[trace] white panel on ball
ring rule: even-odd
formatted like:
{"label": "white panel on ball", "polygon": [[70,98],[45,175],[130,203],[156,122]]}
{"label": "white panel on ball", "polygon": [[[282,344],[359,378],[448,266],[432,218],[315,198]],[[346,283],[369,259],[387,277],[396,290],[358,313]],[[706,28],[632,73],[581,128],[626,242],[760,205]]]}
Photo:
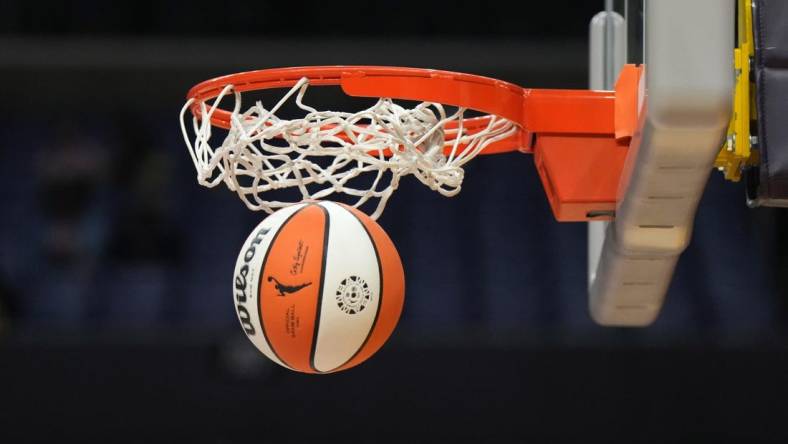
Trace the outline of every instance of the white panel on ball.
{"label": "white panel on ball", "polygon": [[328,211],[330,220],[322,296],[321,317],[317,335],[314,359],[314,368],[319,371],[330,371],[340,366],[353,357],[363,344],[373,326],[378,309],[381,284],[380,267],[373,242],[361,222],[347,209],[332,202],[319,203]]}

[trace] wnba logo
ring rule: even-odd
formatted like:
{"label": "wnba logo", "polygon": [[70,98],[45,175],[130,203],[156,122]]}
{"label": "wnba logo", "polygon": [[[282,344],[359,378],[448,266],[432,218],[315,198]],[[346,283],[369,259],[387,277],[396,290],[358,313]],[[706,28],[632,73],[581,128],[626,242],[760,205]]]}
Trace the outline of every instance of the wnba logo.
{"label": "wnba logo", "polygon": [[348,314],[355,314],[363,310],[371,298],[371,292],[367,283],[359,277],[355,276],[350,276],[341,282],[336,291],[336,298],[338,307],[344,312]]}

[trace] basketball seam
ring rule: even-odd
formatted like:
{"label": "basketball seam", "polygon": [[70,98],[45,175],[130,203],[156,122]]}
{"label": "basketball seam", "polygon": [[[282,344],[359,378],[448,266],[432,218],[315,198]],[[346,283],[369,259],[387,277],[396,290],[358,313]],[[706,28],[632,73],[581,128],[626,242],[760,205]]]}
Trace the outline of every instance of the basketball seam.
{"label": "basketball seam", "polygon": [[278,354],[274,345],[268,337],[266,330],[262,312],[263,311],[262,298],[262,281],[264,276],[270,253],[273,249],[276,241],[279,235],[284,229],[287,224],[299,213],[309,206],[305,205],[286,218],[280,225],[278,230],[274,234],[269,245],[262,262],[258,278],[257,299],[259,321],[264,340],[268,345],[272,352],[283,365],[291,369],[296,369],[288,363]]}
{"label": "basketball seam", "polygon": [[328,243],[330,235],[330,215],[326,208],[321,205],[309,204],[316,206],[322,210],[325,216],[324,229],[323,251],[322,258],[320,278],[320,284],[318,289],[315,320],[314,322],[312,344],[310,349],[309,364],[312,370],[318,373],[325,373],[315,368],[315,358],[320,321],[322,313],[322,304],[325,279],[326,266],[328,250]]}
{"label": "basketball seam", "polygon": [[383,303],[384,290],[383,279],[384,279],[383,266],[377,245],[374,238],[363,222],[354,212],[339,205],[344,210],[349,212],[358,222],[366,233],[373,248],[377,262],[379,279],[379,283],[378,302],[375,315],[366,337],[354,354],[348,359],[345,362],[331,370],[332,371],[342,367],[346,365],[357,357],[365,347],[369,341],[374,331],[377,324]]}

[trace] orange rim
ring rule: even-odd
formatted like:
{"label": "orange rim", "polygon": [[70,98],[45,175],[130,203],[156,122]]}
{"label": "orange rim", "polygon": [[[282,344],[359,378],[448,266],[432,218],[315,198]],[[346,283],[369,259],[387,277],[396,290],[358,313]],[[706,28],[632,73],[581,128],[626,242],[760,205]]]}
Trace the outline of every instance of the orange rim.
{"label": "orange rim", "polygon": [[[292,87],[305,76],[312,86],[340,86],[345,93],[354,97],[385,97],[395,99],[431,102],[466,108],[482,112],[489,115],[466,119],[466,127],[480,129],[487,125],[492,114],[509,120],[520,126],[520,131],[509,138],[497,142],[486,149],[485,153],[496,153],[516,150],[531,152],[531,133],[582,134],[611,134],[615,132],[613,114],[615,93],[610,91],[527,89],[511,83],[483,76],[431,69],[373,66],[314,66],[270,69],[245,72],[218,77],[196,85],[187,93],[187,99],[192,99],[191,112],[196,118],[201,119],[201,104],[218,96],[227,85],[233,85],[235,91],[241,92]],[[230,127],[231,112],[218,108],[211,117],[212,125],[226,129]]]}
{"label": "orange rim", "polygon": [[[245,72],[220,77],[200,83],[189,91],[186,98],[195,100],[191,108],[193,114],[200,119],[200,103],[218,96],[227,85],[233,85],[235,91],[241,92],[292,87],[305,76],[313,86],[340,86],[347,95],[358,97],[386,97],[397,99],[433,102],[468,108],[502,117],[517,123],[521,122],[523,94],[523,88],[510,83],[486,77],[445,71],[415,68],[367,66],[316,66],[270,69]],[[230,112],[217,109],[211,120],[215,126],[228,128],[230,124]]]}
{"label": "orange rim", "polygon": [[[594,218],[591,213],[615,208],[618,179],[621,175],[629,139],[635,136],[638,128],[643,87],[643,66],[625,65],[616,84],[616,91],[530,89],[487,77],[453,72],[414,68],[367,66],[324,66],[272,69],[247,72],[220,77],[198,84],[189,91],[187,97],[194,100],[190,109],[197,119],[201,119],[201,104],[218,96],[226,86],[232,84],[237,92],[292,87],[303,77],[307,77],[312,85],[339,85],[347,95],[359,97],[380,97],[438,103],[480,111],[488,115],[463,120],[464,129],[470,133],[481,131],[490,121],[492,114],[514,122],[520,130],[510,137],[491,143],[481,154],[501,153],[518,150],[527,153],[534,153],[539,173],[557,220],[588,220]],[[231,113],[217,108],[210,121],[214,126],[229,128]]]}

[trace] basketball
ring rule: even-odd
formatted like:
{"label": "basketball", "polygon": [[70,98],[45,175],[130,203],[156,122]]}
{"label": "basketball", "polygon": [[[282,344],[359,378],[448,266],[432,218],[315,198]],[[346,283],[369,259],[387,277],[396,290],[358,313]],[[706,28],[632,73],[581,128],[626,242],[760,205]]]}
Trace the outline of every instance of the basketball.
{"label": "basketball", "polygon": [[233,286],[235,308],[243,330],[255,346],[270,359],[287,368],[304,373],[325,373],[339,371],[355,366],[372,356],[387,340],[397,324],[404,301],[404,271],[397,251],[392,241],[377,223],[359,210],[333,202],[298,204],[281,209],[264,219],[253,231],[244,244],[236,263]]}

